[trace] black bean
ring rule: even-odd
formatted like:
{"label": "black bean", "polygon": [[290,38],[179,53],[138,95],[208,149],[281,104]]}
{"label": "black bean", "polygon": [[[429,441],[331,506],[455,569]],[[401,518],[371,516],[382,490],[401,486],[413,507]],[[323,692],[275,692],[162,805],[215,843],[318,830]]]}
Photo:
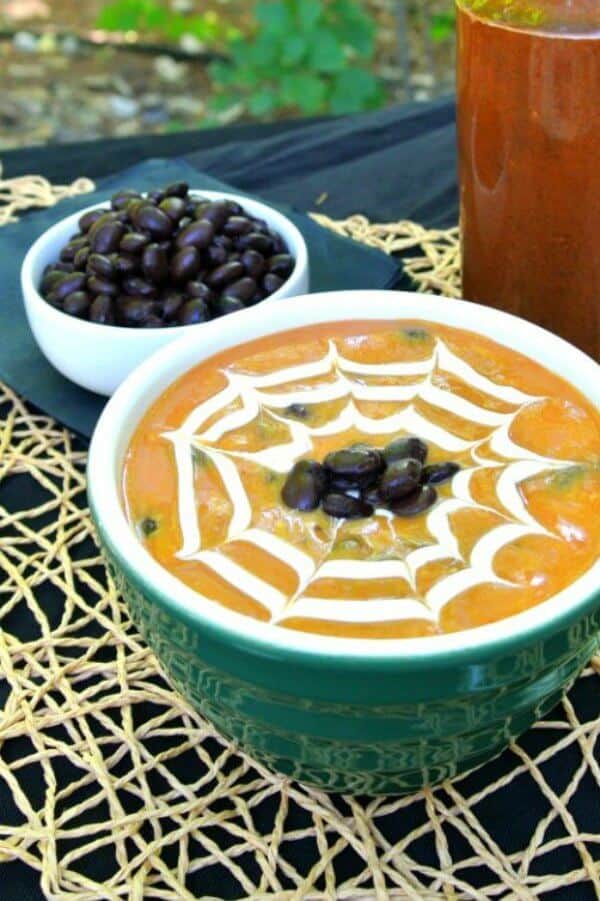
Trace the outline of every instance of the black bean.
{"label": "black bean", "polygon": [[115,256],[114,263],[116,271],[119,275],[127,277],[136,274],[139,270],[140,263],[138,257],[125,253],[121,253]]}
{"label": "black bean", "polygon": [[149,232],[154,237],[160,239],[168,238],[172,234],[174,227],[173,221],[161,210],[156,207],[147,204],[140,207],[135,213],[134,218],[134,222],[136,226]]}
{"label": "black bean", "polygon": [[400,459],[410,458],[417,459],[423,464],[427,456],[428,450],[427,444],[417,437],[410,436],[396,439],[386,446],[383,451],[383,457],[388,464]]}
{"label": "black bean", "polygon": [[156,520],[152,518],[148,517],[140,522],[140,528],[143,534],[147,537],[158,529],[158,524]]}
{"label": "black bean", "polygon": [[85,286],[87,275],[82,272],[74,271],[65,275],[53,289],[57,297],[62,300],[69,294],[82,290]]}
{"label": "black bean", "polygon": [[210,302],[214,300],[215,298],[214,292],[202,281],[196,279],[187,283],[185,287],[185,293],[190,297],[196,297]]}
{"label": "black bean", "polygon": [[264,219],[258,218],[253,218],[252,221],[254,225],[254,231],[263,233],[265,234],[269,234],[269,228],[267,223]]}
{"label": "black bean", "polygon": [[100,229],[106,225],[116,223],[116,213],[109,211],[104,211],[102,215],[92,224],[87,235],[89,241],[91,242],[94,237]]}
{"label": "black bean", "polygon": [[273,273],[267,273],[262,280],[262,284],[265,290],[268,294],[272,294],[276,292],[284,283],[283,279],[277,275]]}
{"label": "black bean", "polygon": [[74,263],[65,262],[63,261],[58,261],[54,266],[55,269],[64,273],[72,273],[76,271]]}
{"label": "black bean", "polygon": [[365,484],[376,478],[382,470],[384,465],[381,455],[377,450],[367,447],[355,447],[332,452],[327,455],[324,461],[324,466],[332,478],[347,481],[355,485]]}
{"label": "black bean", "polygon": [[232,239],[227,236],[223,234],[215,234],[213,240],[213,244],[219,246],[224,247],[228,251],[233,248],[233,243]]}
{"label": "black bean", "polygon": [[286,478],[281,494],[284,502],[289,508],[305,511],[310,511],[318,507],[327,485],[327,475],[322,465],[313,460],[299,460],[293,467]]}
{"label": "black bean", "polygon": [[88,246],[83,246],[78,249],[73,262],[76,269],[81,270],[85,268],[92,249]]}
{"label": "black bean", "polygon": [[50,293],[64,278],[64,273],[53,269],[51,269],[45,273],[41,281],[40,290],[43,295]]}
{"label": "black bean", "polygon": [[137,212],[144,206],[148,205],[147,199],[143,198],[134,198],[126,203],[125,209],[131,221],[134,222]]}
{"label": "black bean", "polygon": [[338,518],[347,518],[352,519],[369,517],[373,512],[373,507],[369,504],[360,498],[355,498],[346,494],[331,492],[323,497],[322,507],[324,511],[331,516]]}
{"label": "black bean", "polygon": [[91,274],[110,280],[113,280],[116,276],[116,269],[112,260],[106,254],[92,253],[89,257],[87,264],[88,270]]}
{"label": "black bean", "polygon": [[255,250],[249,249],[242,253],[240,259],[245,268],[248,275],[252,278],[256,280],[261,276],[265,268],[265,261],[261,254]]}
{"label": "black bean", "polygon": [[157,206],[160,203],[164,200],[166,196],[166,192],[162,189],[155,189],[148,192],[146,196],[146,200]]}
{"label": "black bean", "polygon": [[397,516],[404,517],[414,516],[422,513],[434,505],[437,499],[437,493],[431,485],[418,486],[414,491],[402,498],[395,501],[389,505],[389,509]]}
{"label": "black bean", "polygon": [[230,212],[231,215],[240,215],[244,214],[243,208],[238,202],[233,200],[228,199],[224,201],[224,202]]}
{"label": "black bean", "polygon": [[106,294],[115,297],[119,294],[119,286],[113,281],[93,275],[87,278],[87,288],[93,295]]}
{"label": "black bean", "polygon": [[63,309],[65,313],[77,317],[85,317],[90,306],[90,297],[85,291],[75,291],[65,297],[63,303]]}
{"label": "black bean", "polygon": [[119,312],[122,319],[126,323],[131,325],[142,324],[153,314],[155,308],[153,302],[142,298],[127,297],[125,298],[119,298]]}
{"label": "black bean", "polygon": [[126,253],[135,254],[141,253],[144,247],[148,244],[150,240],[149,236],[140,232],[130,232],[121,239],[120,245],[120,250]]}
{"label": "black bean", "polygon": [[361,492],[361,496],[364,502],[375,508],[384,506],[382,499],[379,492],[377,484],[375,484],[367,488]]}
{"label": "black bean", "polygon": [[168,185],[164,188],[164,194],[167,196],[173,196],[181,198],[185,198],[189,191],[189,184],[183,181],[175,182]]}
{"label": "black bean", "polygon": [[253,231],[253,224],[251,220],[244,216],[240,216],[232,215],[223,226],[222,230],[225,235],[232,237],[236,237],[247,234]]}
{"label": "black bean", "polygon": [[421,482],[428,484],[440,484],[452,478],[456,473],[460,471],[460,465],[451,461],[441,463],[428,465],[422,469]]}
{"label": "black bean", "polygon": [[83,233],[88,232],[94,223],[106,214],[106,209],[95,209],[83,214],[78,221],[79,228]]}
{"label": "black bean", "polygon": [[210,266],[217,267],[224,264],[227,260],[228,255],[226,247],[221,246],[213,243],[206,249],[206,259]]}
{"label": "black bean", "polygon": [[60,256],[60,260],[64,262],[73,262],[78,251],[85,243],[85,237],[80,241],[74,240],[61,249]]}
{"label": "black bean", "polygon": [[227,286],[226,293],[228,297],[236,298],[245,303],[251,300],[256,290],[257,284],[251,277],[244,277]]}
{"label": "black bean", "polygon": [[114,221],[102,226],[91,238],[91,245],[92,249],[95,253],[106,254],[116,251],[119,247],[120,242],[125,233],[124,226],[120,223]]}
{"label": "black bean", "polygon": [[98,295],[92,302],[89,311],[89,320],[101,324],[114,324],[114,307],[112,298],[107,295]]}
{"label": "black bean", "polygon": [[294,258],[289,254],[282,253],[274,256],[267,260],[267,266],[268,270],[283,279],[287,279],[293,270],[295,263]]}
{"label": "black bean", "polygon": [[181,249],[186,246],[192,245],[202,249],[208,247],[212,240],[214,233],[214,227],[212,223],[207,220],[198,220],[193,222],[178,233],[175,243],[177,248]]}
{"label": "black bean", "polygon": [[201,257],[200,252],[197,247],[190,245],[181,249],[173,258],[170,265],[171,277],[177,283],[182,283],[192,281],[198,273],[201,265]]}
{"label": "black bean", "polygon": [[288,253],[288,249],[286,244],[282,237],[272,230],[268,228],[268,233],[272,240],[273,249],[272,253],[276,255]]}
{"label": "black bean", "polygon": [[210,311],[207,303],[203,300],[199,298],[195,298],[186,302],[180,309],[178,318],[181,325],[190,325],[208,321],[211,317]]}
{"label": "black bean", "polygon": [[62,310],[62,304],[63,302],[54,289],[47,294],[45,298],[48,303],[52,306],[58,309]]}
{"label": "black bean", "polygon": [[170,291],[162,297],[160,302],[161,306],[162,316],[167,320],[171,320],[176,317],[184,302],[185,298],[180,292],[174,291]]}
{"label": "black bean", "polygon": [[293,403],[284,409],[285,415],[294,417],[295,418],[303,420],[308,418],[309,414],[308,408],[304,405],[300,403]]}
{"label": "black bean", "polygon": [[181,230],[185,228],[192,223],[194,217],[187,215],[181,219],[179,223],[179,227]]}
{"label": "black bean", "polygon": [[221,288],[230,283],[235,281],[243,276],[245,271],[243,265],[238,261],[231,261],[220,266],[209,273],[206,280],[208,285],[215,288]]}
{"label": "black bean", "polygon": [[215,316],[218,317],[242,310],[246,307],[243,302],[238,298],[225,294],[212,303],[212,310]]}
{"label": "black bean", "polygon": [[410,494],[418,486],[422,468],[420,461],[412,458],[399,459],[389,464],[379,480],[378,489],[381,496],[386,502],[390,502]]}
{"label": "black bean", "polygon": [[169,274],[169,266],[166,252],[162,247],[156,244],[149,244],[144,250],[142,256],[142,270],[146,279],[156,284],[162,284],[168,280]]}
{"label": "black bean", "polygon": [[273,250],[273,243],[270,237],[264,234],[257,232],[252,232],[242,235],[236,241],[236,245],[239,250],[253,249],[266,256],[271,254]]}
{"label": "black bean", "polygon": [[113,195],[111,199],[111,206],[113,210],[118,211],[123,210],[132,199],[140,199],[141,195],[136,191],[132,189],[121,189]]}
{"label": "black bean", "polygon": [[186,210],[186,202],[182,198],[174,196],[168,196],[160,203],[159,208],[171,219],[175,222],[179,222],[184,217]]}
{"label": "black bean", "polygon": [[[231,214],[225,203],[220,201],[216,201],[203,204],[198,207],[196,209],[196,217],[205,219],[213,223],[216,230],[221,230]],[[200,206],[203,208],[200,211]]]}
{"label": "black bean", "polygon": [[123,291],[127,294],[133,296],[139,296],[147,298],[152,298],[156,296],[157,291],[156,286],[145,280],[136,276],[125,278],[122,283]]}

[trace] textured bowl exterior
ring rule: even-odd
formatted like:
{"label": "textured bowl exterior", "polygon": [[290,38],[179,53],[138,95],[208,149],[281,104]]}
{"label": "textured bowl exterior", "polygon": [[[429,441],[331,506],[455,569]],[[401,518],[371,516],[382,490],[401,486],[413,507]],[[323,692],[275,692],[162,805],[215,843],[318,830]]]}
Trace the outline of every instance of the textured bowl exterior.
{"label": "textured bowl exterior", "polygon": [[552,708],[600,646],[600,591],[595,594],[575,617],[533,640],[518,637],[492,654],[449,655],[446,660],[395,661],[357,658],[353,666],[329,657],[300,658],[284,648],[266,657],[242,639],[232,648],[230,637],[179,613],[116,554],[109,536],[96,517],[100,537],[116,586],[127,602],[134,622],[159,659],[170,680],[202,715],[259,761],[280,772],[328,791],[396,794],[410,792],[455,776],[492,758]]}
{"label": "textured bowl exterior", "polygon": [[88,490],[92,514],[117,587],[126,599],[134,621],[156,654],[171,681],[221,732],[271,768],[327,790],[361,793],[405,793],[452,777],[496,755],[556,703],[600,645],[600,563],[557,596],[527,611],[488,626],[433,638],[392,641],[354,641],[303,634],[251,620],[200,597],[164,569],[140,545],[124,515],[120,491],[122,464],[130,437],[146,407],[178,376],[209,355],[238,342],[305,324],[357,318],[420,318],[471,328],[526,353],[560,372],[600,407],[600,366],[561,340],[520,319],[477,305],[420,295],[373,291],[334,293],[304,297],[289,305],[267,304],[206,325],[201,343],[190,337],[164,349],[132,374],[107,405],[93,438],[88,465]]}

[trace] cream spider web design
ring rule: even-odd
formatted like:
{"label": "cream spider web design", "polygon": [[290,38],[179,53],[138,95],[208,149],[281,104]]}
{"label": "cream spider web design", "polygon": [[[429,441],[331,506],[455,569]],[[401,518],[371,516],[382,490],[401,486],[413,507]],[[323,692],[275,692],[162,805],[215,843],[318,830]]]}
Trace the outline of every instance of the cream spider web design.
{"label": "cream spider web design", "polygon": [[[179,428],[162,434],[173,444],[178,482],[178,515],[183,541],[177,557],[203,563],[236,588],[268,608],[271,622],[281,622],[290,616],[344,622],[382,622],[416,618],[437,622],[443,606],[468,588],[486,583],[514,585],[494,572],[494,558],[502,547],[526,535],[552,535],[527,511],[518,487],[522,481],[546,471],[571,466],[572,462],[543,456],[515,443],[510,436],[511,423],[525,407],[545,399],[490,380],[458,356],[439,338],[429,358],[412,362],[400,360],[375,364],[359,363],[343,357],[333,340],[322,359],[258,375],[226,370],[227,387],[194,408]],[[286,474],[297,459],[312,455],[314,438],[344,433],[355,428],[368,440],[370,436],[417,435],[448,453],[466,455],[470,463],[451,479],[451,497],[441,498],[428,514],[425,522],[432,541],[395,559],[316,559],[287,540],[253,524],[256,510],[246,491],[238,468],[241,461]],[[193,454],[200,449],[216,467],[231,505],[225,545],[239,540],[256,546],[295,571],[299,586],[291,598],[262,576],[233,561],[219,548],[203,548],[201,524],[196,507]],[[385,578],[405,579],[410,591],[406,597],[334,600],[305,594],[316,578],[376,581]],[[286,428],[290,440],[257,451],[225,450],[217,442],[266,413]],[[501,517],[501,523],[487,531],[474,545],[467,560],[462,555],[449,517],[461,509],[487,510]],[[415,407],[418,400],[489,430],[484,436],[470,442],[431,421]],[[347,400],[331,421],[313,426],[290,415],[292,405]],[[447,372],[489,399],[511,406],[511,412],[500,412],[472,402],[454,390],[438,387],[433,378]],[[479,470],[497,469],[495,490],[499,507],[488,507],[474,500],[470,481]],[[460,568],[439,578],[422,597],[416,595],[417,572],[425,565],[448,558]],[[394,402],[401,408],[390,415],[372,418],[361,413],[356,401]],[[374,514],[383,527],[392,514],[380,508]],[[365,380],[383,377],[393,384],[370,384]],[[310,389],[296,385],[310,379]]]}

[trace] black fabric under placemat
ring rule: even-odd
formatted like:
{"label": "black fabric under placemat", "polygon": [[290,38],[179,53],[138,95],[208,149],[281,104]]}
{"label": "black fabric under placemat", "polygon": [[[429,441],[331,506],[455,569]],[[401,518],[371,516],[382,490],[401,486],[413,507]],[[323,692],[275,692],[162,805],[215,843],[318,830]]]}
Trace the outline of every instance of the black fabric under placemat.
{"label": "black fabric under placemat", "polygon": [[[190,164],[175,160],[151,160],[100,180],[94,193],[63,201],[55,207],[27,215],[19,222],[0,229],[0,253],[3,261],[2,338],[0,345],[0,378],[37,407],[81,435],[89,437],[106,399],[76,386],[53,369],[40,352],[34,340],[25,317],[20,286],[20,269],[23,258],[30,244],[51,225],[75,211],[106,200],[117,187],[130,186],[143,190],[180,179],[188,180],[193,188],[229,191],[236,189],[194,169]],[[295,222],[305,238],[309,251],[311,291],[320,291],[353,288],[390,288],[399,281],[400,272],[397,262],[380,252],[336,235],[313,222],[308,216],[271,201]],[[293,303],[292,298],[281,303]]]}
{"label": "black fabric under placemat", "polygon": [[409,218],[431,227],[454,226],[458,217],[458,194],[456,181],[455,106],[454,97],[428,103],[410,104],[355,116],[271,123],[267,125],[247,124],[161,136],[154,135],[86,142],[52,148],[26,148],[2,154],[5,177],[39,171],[55,183],[69,182],[77,174],[96,179],[150,157],[185,157],[195,167],[248,192],[256,192],[266,199],[289,204],[301,210],[312,210],[325,192],[327,196],[319,209],[337,219],[359,212],[381,222]]}
{"label": "black fabric under placemat", "polygon": [[[379,221],[412,217],[430,226],[449,226],[457,220],[453,111],[453,102],[439,102],[336,120],[276,124],[265,127],[253,125],[160,137],[150,136],[49,148],[31,148],[2,154],[5,177],[36,171],[56,182],[65,182],[81,174],[96,179],[147,157],[186,155],[191,164],[241,188],[307,210],[314,208],[315,198],[325,190],[329,195],[320,209],[336,218],[360,211]],[[541,794],[530,778],[523,776],[513,789],[482,798],[476,813],[487,816],[488,826],[500,848],[517,848],[530,834],[549,807],[540,808]],[[1,868],[0,901],[37,901],[42,898],[39,873],[19,860]],[[567,806],[579,830],[591,836],[598,831],[597,787],[590,778],[581,783]],[[1,502],[13,510],[33,506],[43,500],[42,488],[25,474],[4,481]],[[189,888],[194,897],[240,898],[240,893],[223,867],[213,879],[200,872],[191,875]],[[562,753],[545,761],[542,772],[550,790],[561,793],[566,775],[578,765],[576,750],[572,744]],[[595,679],[580,680],[570,696],[579,717],[587,721],[597,714],[598,700]],[[538,872],[559,874],[578,865],[573,850],[555,847],[536,862]],[[508,751],[468,778],[467,793],[497,779],[512,766]],[[426,816],[420,808],[392,818],[385,829],[391,843],[397,841]],[[586,901],[594,897],[593,885],[575,884],[545,894],[551,901]],[[421,865],[436,868],[440,862],[434,842],[423,839],[418,851]],[[340,884],[357,864],[346,850],[334,859]],[[308,873],[314,861],[301,842],[296,842],[295,863],[301,873]],[[474,869],[460,873],[477,891],[488,883]],[[10,823],[14,820],[7,812],[10,801],[0,786],[0,821]],[[1,347],[6,346],[7,306],[0,307]],[[559,707],[548,717],[562,723],[565,714]],[[540,734],[531,731],[522,742],[540,741]],[[561,837],[561,824],[557,819],[552,837]],[[461,843],[461,835],[451,833],[451,842]],[[100,863],[105,853],[101,847],[95,855]],[[66,202],[60,208],[60,216],[68,207]]]}

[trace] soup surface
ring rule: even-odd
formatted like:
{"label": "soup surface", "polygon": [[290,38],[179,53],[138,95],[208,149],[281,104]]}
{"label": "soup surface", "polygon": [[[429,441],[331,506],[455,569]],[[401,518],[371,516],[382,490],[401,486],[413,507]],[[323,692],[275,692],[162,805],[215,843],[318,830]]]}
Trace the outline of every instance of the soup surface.
{"label": "soup surface", "polygon": [[[149,408],[133,435],[124,466],[124,500],[131,525],[153,558],[198,593],[199,606],[209,599],[245,615],[286,628],[344,637],[385,638],[425,636],[471,628],[515,614],[558,593],[594,564],[600,553],[600,415],[575,388],[526,357],[471,332],[414,321],[356,322],[312,326],[257,340],[212,357],[181,377]],[[289,472],[299,459],[323,460],[327,454],[359,442],[380,449],[401,436],[417,436],[428,444],[428,465],[452,460],[461,470],[437,488],[437,502],[421,514],[403,518],[379,507],[364,518],[338,519],[318,508],[305,513],[288,507],[280,496]]]}

